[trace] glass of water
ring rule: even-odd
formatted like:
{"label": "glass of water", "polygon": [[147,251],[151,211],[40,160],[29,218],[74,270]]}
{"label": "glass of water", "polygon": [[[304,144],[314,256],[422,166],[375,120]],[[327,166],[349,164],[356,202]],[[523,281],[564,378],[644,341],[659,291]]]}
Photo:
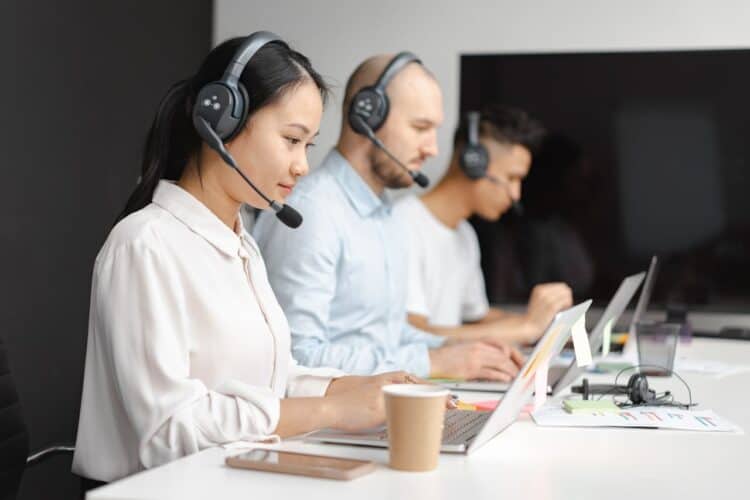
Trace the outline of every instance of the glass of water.
{"label": "glass of water", "polygon": [[679,323],[659,322],[644,322],[635,324],[637,346],[639,359],[640,372],[652,376],[670,376],[674,366],[677,341],[683,325]]}

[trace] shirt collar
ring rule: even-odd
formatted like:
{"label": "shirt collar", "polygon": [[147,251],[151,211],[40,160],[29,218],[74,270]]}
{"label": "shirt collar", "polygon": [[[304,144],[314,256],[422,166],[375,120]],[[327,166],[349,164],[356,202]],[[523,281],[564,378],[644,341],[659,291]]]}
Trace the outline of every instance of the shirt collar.
{"label": "shirt collar", "polygon": [[368,217],[373,215],[381,209],[390,215],[392,207],[392,201],[389,195],[385,192],[380,196],[376,195],[359,174],[343,156],[338,150],[332,149],[323,163],[332,165],[331,170],[336,180],[342,188],[355,210],[363,217]]}
{"label": "shirt collar", "polygon": [[168,211],[193,231],[221,251],[231,256],[235,257],[239,255],[241,246],[241,236],[245,234],[241,219],[238,213],[236,225],[236,232],[227,227],[212,211],[201,202],[175,183],[167,180],[161,180],[158,184],[152,199],[153,203]]}

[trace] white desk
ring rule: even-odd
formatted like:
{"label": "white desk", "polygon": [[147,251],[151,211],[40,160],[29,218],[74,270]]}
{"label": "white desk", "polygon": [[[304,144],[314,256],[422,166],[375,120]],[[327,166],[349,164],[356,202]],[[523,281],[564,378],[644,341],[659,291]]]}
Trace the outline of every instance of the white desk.
{"label": "white desk", "polygon": [[[471,456],[443,454],[437,471],[425,473],[396,472],[387,467],[387,450],[286,441],[275,448],[373,460],[381,464],[374,473],[349,482],[231,469],[224,465],[225,455],[239,453],[218,448],[210,449],[95,490],[87,495],[88,500],[193,499],[273,499],[329,500],[355,498],[459,499],[463,498],[595,500],[669,498],[710,500],[718,498],[750,498],[750,439],[749,435],[638,429],[596,429],[544,428],[536,426],[527,414]],[[701,408],[710,408],[750,432],[750,404],[745,398],[750,392],[750,372],[719,379],[703,375],[683,374]],[[691,358],[720,360],[738,364],[750,364],[750,342],[698,339],[684,353]],[[679,399],[684,397],[683,388],[669,384]],[[464,399],[488,399],[487,395],[473,393]]]}

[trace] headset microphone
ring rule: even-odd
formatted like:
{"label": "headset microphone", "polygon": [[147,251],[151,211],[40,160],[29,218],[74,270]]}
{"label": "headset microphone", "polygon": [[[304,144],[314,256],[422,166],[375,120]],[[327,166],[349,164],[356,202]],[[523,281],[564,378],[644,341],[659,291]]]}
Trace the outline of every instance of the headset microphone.
{"label": "headset microphone", "polygon": [[524,211],[522,203],[517,199],[513,198],[510,188],[507,183],[491,175],[487,174],[483,176],[483,177],[497,185],[501,185],[505,187],[511,200],[511,208],[513,212],[516,216],[523,216]]}
{"label": "headset microphone", "polygon": [[350,118],[352,122],[357,123],[360,129],[364,131],[364,135],[378,148],[382,151],[392,160],[409,174],[416,184],[423,188],[429,187],[429,179],[423,173],[411,170],[398,159],[388,150],[361,116],[354,115]]}
{"label": "headset microphone", "polygon": [[240,175],[243,179],[262,199],[266,201],[276,214],[277,218],[283,223],[291,228],[297,228],[302,222],[302,217],[300,213],[290,206],[285,204],[281,204],[269,198],[240,170],[231,154],[227,151],[219,137],[204,118],[197,116],[194,119],[194,125],[199,135],[206,143],[210,148],[217,152],[224,161]]}

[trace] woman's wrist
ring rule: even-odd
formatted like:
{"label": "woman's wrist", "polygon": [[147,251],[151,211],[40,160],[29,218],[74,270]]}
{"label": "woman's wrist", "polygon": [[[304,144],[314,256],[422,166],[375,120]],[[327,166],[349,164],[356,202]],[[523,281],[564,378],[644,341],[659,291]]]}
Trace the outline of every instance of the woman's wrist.
{"label": "woman's wrist", "polygon": [[367,377],[357,376],[343,376],[341,377],[333,378],[329,384],[325,394],[325,396],[331,396],[354,389],[358,386],[362,384]]}
{"label": "woman's wrist", "polygon": [[325,395],[322,399],[319,411],[321,421],[319,427],[322,428],[338,428],[341,417],[340,398],[334,395]]}

